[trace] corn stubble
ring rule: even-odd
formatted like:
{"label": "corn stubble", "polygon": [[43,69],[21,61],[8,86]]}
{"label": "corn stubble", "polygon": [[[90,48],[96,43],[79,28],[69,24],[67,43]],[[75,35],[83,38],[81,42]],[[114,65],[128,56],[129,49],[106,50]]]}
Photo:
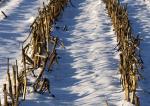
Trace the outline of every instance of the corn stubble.
{"label": "corn stubble", "polygon": [[[4,84],[3,90],[4,96],[4,106],[18,106],[19,104],[19,98],[22,97],[22,101],[26,99],[27,88],[28,82],[29,76],[28,78],[29,73],[35,73],[36,69],[40,69],[40,73],[36,76],[35,74],[36,79],[32,86],[35,92],[41,93],[47,92],[51,95],[50,86],[49,88],[50,82],[48,78],[43,78],[44,70],[45,72],[47,66],[49,71],[53,65],[53,64],[57,63],[58,59],[56,48],[57,46],[61,46],[64,47],[63,43],[60,41],[58,37],[55,37],[51,35],[53,25],[60,14],[69,1],[67,0],[51,0],[46,6],[43,2],[43,8],[39,9],[38,11],[38,15],[33,22],[30,27],[30,33],[26,40],[23,42],[22,49],[22,63],[23,67],[19,70],[18,69],[18,64],[17,59],[15,65],[12,65],[12,73],[11,73],[10,72],[10,68],[9,58],[8,61],[8,69],[7,71],[8,83]],[[1,99],[0,101],[0,106],[1,106]],[[10,73],[12,75],[12,79],[11,77]]]}
{"label": "corn stubble", "polygon": [[133,34],[129,19],[128,18],[127,5],[123,6],[119,3],[119,0],[103,0],[106,5],[106,7],[108,11],[108,13],[112,20],[112,25],[113,23],[115,34],[116,32],[117,39],[118,45],[117,43],[118,48],[118,52],[120,52],[120,60],[119,71],[121,75],[121,79],[120,77],[122,88],[123,86],[123,90],[125,93],[125,100],[126,100],[131,103],[137,105],[135,106],[140,106],[140,103],[139,98],[136,94],[136,92],[138,85],[138,80],[142,77],[139,71],[143,69],[143,62],[140,55],[140,51],[139,47],[141,39],[140,39],[139,35],[137,36],[133,35]]}

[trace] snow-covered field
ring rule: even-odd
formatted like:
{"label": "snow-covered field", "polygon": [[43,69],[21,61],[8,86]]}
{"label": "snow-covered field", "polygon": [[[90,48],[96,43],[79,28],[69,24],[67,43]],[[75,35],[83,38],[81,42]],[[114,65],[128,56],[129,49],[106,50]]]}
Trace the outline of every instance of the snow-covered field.
{"label": "snow-covered field", "polygon": [[50,77],[52,93],[57,97],[53,99],[45,96],[42,97],[37,94],[30,94],[27,102],[23,103],[25,105],[31,104],[40,106],[42,102],[46,106],[52,105],[50,106],[104,106],[108,103],[111,106],[120,105],[120,102],[123,98],[121,89],[119,81],[119,76],[117,73],[118,58],[114,48],[116,44],[114,32],[112,30],[110,19],[109,19],[105,10],[104,9],[105,7],[103,3],[99,1],[87,0],[81,0],[79,1],[74,1],[73,3],[76,7],[68,7],[63,14],[63,17],[60,18],[56,25],[57,26],[62,26],[66,25],[68,30],[67,32],[60,29],[55,29],[54,34],[59,36],[63,40],[65,44],[65,50],[59,49],[59,55],[61,58],[58,65],[54,67],[53,72],[48,75],[52,77]]}
{"label": "snow-covered field", "polygon": [[[34,93],[29,93],[26,100],[19,105],[26,106],[90,106],[110,106],[131,106],[130,104],[124,103],[123,98],[123,93],[119,82],[118,63],[119,59],[118,54],[115,49],[116,43],[116,37],[113,31],[110,19],[107,14],[104,3],[99,0],[72,0],[74,7],[70,5],[66,8],[63,14],[60,18],[56,23],[56,26],[63,27],[59,29],[54,29],[53,34],[58,36],[61,40],[62,39],[65,45],[65,49],[58,48],[58,54],[60,57],[59,64],[53,67],[52,73],[45,73],[49,78],[51,82],[51,87],[52,93],[57,97],[52,98],[47,94],[42,95]],[[8,16],[5,20],[3,16],[1,13],[0,15],[0,74],[2,77],[0,79],[0,94],[2,91],[2,87],[3,83],[6,79],[6,58],[9,57],[13,61],[20,56],[21,51],[20,50],[21,45],[20,44],[27,36],[29,32],[29,27],[34,18],[37,14],[38,8],[41,7],[43,1],[47,2],[47,0],[9,0],[4,3],[4,5],[0,4],[0,10],[4,11]],[[150,84],[150,79],[148,74],[149,68],[149,64],[150,60],[148,51],[150,47],[149,41],[150,21],[149,23],[150,11],[150,7],[142,0],[120,0],[124,3],[128,3],[129,11],[129,15],[132,24],[134,28],[134,32],[142,35],[143,39],[141,47],[142,49],[142,56],[144,61],[145,67],[145,72],[142,73],[146,80],[141,81],[140,85],[140,89],[138,90],[138,94],[140,97],[141,102],[141,106],[149,106],[150,102],[150,90],[149,92]],[[64,26],[67,26],[67,31],[62,30]]]}

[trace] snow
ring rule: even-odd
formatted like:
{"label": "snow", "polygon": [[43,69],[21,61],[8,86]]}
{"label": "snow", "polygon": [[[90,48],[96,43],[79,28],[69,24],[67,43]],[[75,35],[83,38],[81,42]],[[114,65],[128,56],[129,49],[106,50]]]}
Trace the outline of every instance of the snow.
{"label": "snow", "polygon": [[[21,106],[64,106],[108,106],[129,106],[134,106],[124,100],[124,94],[120,85],[120,76],[118,72],[119,57],[117,52],[114,48],[117,46],[116,38],[110,19],[107,14],[104,3],[100,0],[72,0],[74,6],[73,8],[70,4],[55,24],[61,28],[54,28],[53,35],[57,36],[63,41],[65,45],[65,49],[58,48],[58,54],[60,57],[59,64],[54,66],[51,73],[45,71],[45,76],[49,78],[51,83],[50,82],[51,92],[57,97],[53,98],[46,93],[42,95],[41,94],[33,93],[29,87],[28,91],[27,100],[20,103]],[[21,42],[29,35],[29,27],[35,18],[37,14],[38,8],[42,6],[42,2],[45,1],[47,4],[47,0],[8,0],[5,2],[0,4],[0,11],[4,11],[8,16],[8,18],[4,18],[2,14],[0,14],[0,69],[1,73],[0,84],[0,96],[2,96],[2,86],[6,79],[6,59],[8,56],[11,60],[11,62],[20,57],[21,51],[20,52]],[[147,1],[141,0],[121,0],[122,3],[128,3],[129,16],[135,33],[141,35],[144,39],[141,45],[142,51],[141,51],[144,62],[145,68],[142,73],[146,80],[140,81],[140,86],[138,90],[138,94],[140,97],[141,102],[141,106],[149,106],[150,101],[149,96],[150,80],[148,72],[149,68],[149,50],[150,48],[149,43],[150,21],[149,23],[150,10],[149,5]],[[66,26],[66,31],[64,30],[64,26]]]}
{"label": "snow", "polygon": [[[2,0],[0,3],[0,11],[4,11],[4,13],[6,14],[5,12],[7,12],[7,14],[8,16],[13,10],[13,9],[17,7],[22,1],[23,0]],[[0,20],[4,19],[4,15],[0,12]]]}

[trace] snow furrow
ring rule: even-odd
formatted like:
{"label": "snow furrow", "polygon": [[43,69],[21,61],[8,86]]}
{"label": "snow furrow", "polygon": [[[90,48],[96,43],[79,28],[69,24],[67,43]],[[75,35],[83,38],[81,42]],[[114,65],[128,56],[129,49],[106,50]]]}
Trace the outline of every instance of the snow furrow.
{"label": "snow furrow", "polygon": [[56,97],[52,99],[46,94],[42,95],[36,94],[28,94],[27,101],[22,104],[27,106],[30,102],[31,105],[41,106],[41,104],[45,106],[87,106],[105,106],[107,101],[110,106],[121,106],[121,103],[123,95],[120,85],[119,81],[118,66],[118,56],[114,48],[116,45],[116,38],[112,28],[111,21],[108,17],[104,5],[101,1],[97,0],[96,1],[90,0],[79,0],[77,1],[73,1],[74,7],[68,7],[64,12],[62,17],[56,22],[56,26],[62,27],[66,25],[67,27],[67,31],[64,31],[63,28],[55,29],[54,34],[63,40],[65,45],[65,50],[59,49],[58,55],[60,56],[59,63],[58,65],[54,67],[52,73],[47,74],[50,78],[51,84],[51,88],[52,92]]}

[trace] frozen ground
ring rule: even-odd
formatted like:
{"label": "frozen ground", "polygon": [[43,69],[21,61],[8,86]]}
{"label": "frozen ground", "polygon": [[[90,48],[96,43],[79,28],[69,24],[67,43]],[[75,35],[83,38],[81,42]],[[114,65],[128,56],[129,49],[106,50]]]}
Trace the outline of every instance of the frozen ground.
{"label": "frozen ground", "polygon": [[[58,29],[54,29],[54,35],[56,35],[64,41],[65,45],[65,51],[58,47],[58,54],[60,57],[59,64],[53,67],[52,73],[45,73],[49,78],[51,82],[51,87],[52,93],[57,97],[52,98],[47,94],[42,95],[34,93],[27,94],[27,101],[21,102],[21,106],[63,106],[106,106],[107,102],[109,106],[132,106],[129,104],[123,102],[123,93],[121,89],[119,81],[118,66],[118,55],[114,49],[116,45],[116,38],[112,28],[110,20],[107,15],[104,4],[99,0],[72,0],[75,7],[70,6],[65,9],[64,13],[57,22],[56,26],[62,27]],[[9,0],[3,4],[5,5],[0,5],[0,10],[4,11],[8,16],[8,18],[4,19],[2,13],[0,16],[0,66],[1,74],[0,82],[4,82],[6,73],[6,57],[9,57],[14,60],[20,55],[20,42],[25,39],[29,32],[29,26],[37,12],[37,8],[42,4],[42,0]],[[149,54],[150,45],[149,40],[150,24],[149,20],[150,14],[150,8],[148,4],[142,0],[120,0],[124,3],[128,3],[129,15],[136,34],[141,34],[144,40],[141,45],[142,51],[142,55],[144,62],[145,66],[145,70],[143,73],[145,80],[141,81],[139,91],[138,89],[138,94],[140,97],[142,106],[149,106],[150,102],[149,98],[150,94],[149,87],[150,89],[150,81],[149,74],[147,74],[149,70],[149,61],[150,63]],[[64,32],[63,28],[66,24],[68,30]],[[3,83],[0,83],[0,87],[1,89]],[[2,91],[0,88],[0,93]]]}

